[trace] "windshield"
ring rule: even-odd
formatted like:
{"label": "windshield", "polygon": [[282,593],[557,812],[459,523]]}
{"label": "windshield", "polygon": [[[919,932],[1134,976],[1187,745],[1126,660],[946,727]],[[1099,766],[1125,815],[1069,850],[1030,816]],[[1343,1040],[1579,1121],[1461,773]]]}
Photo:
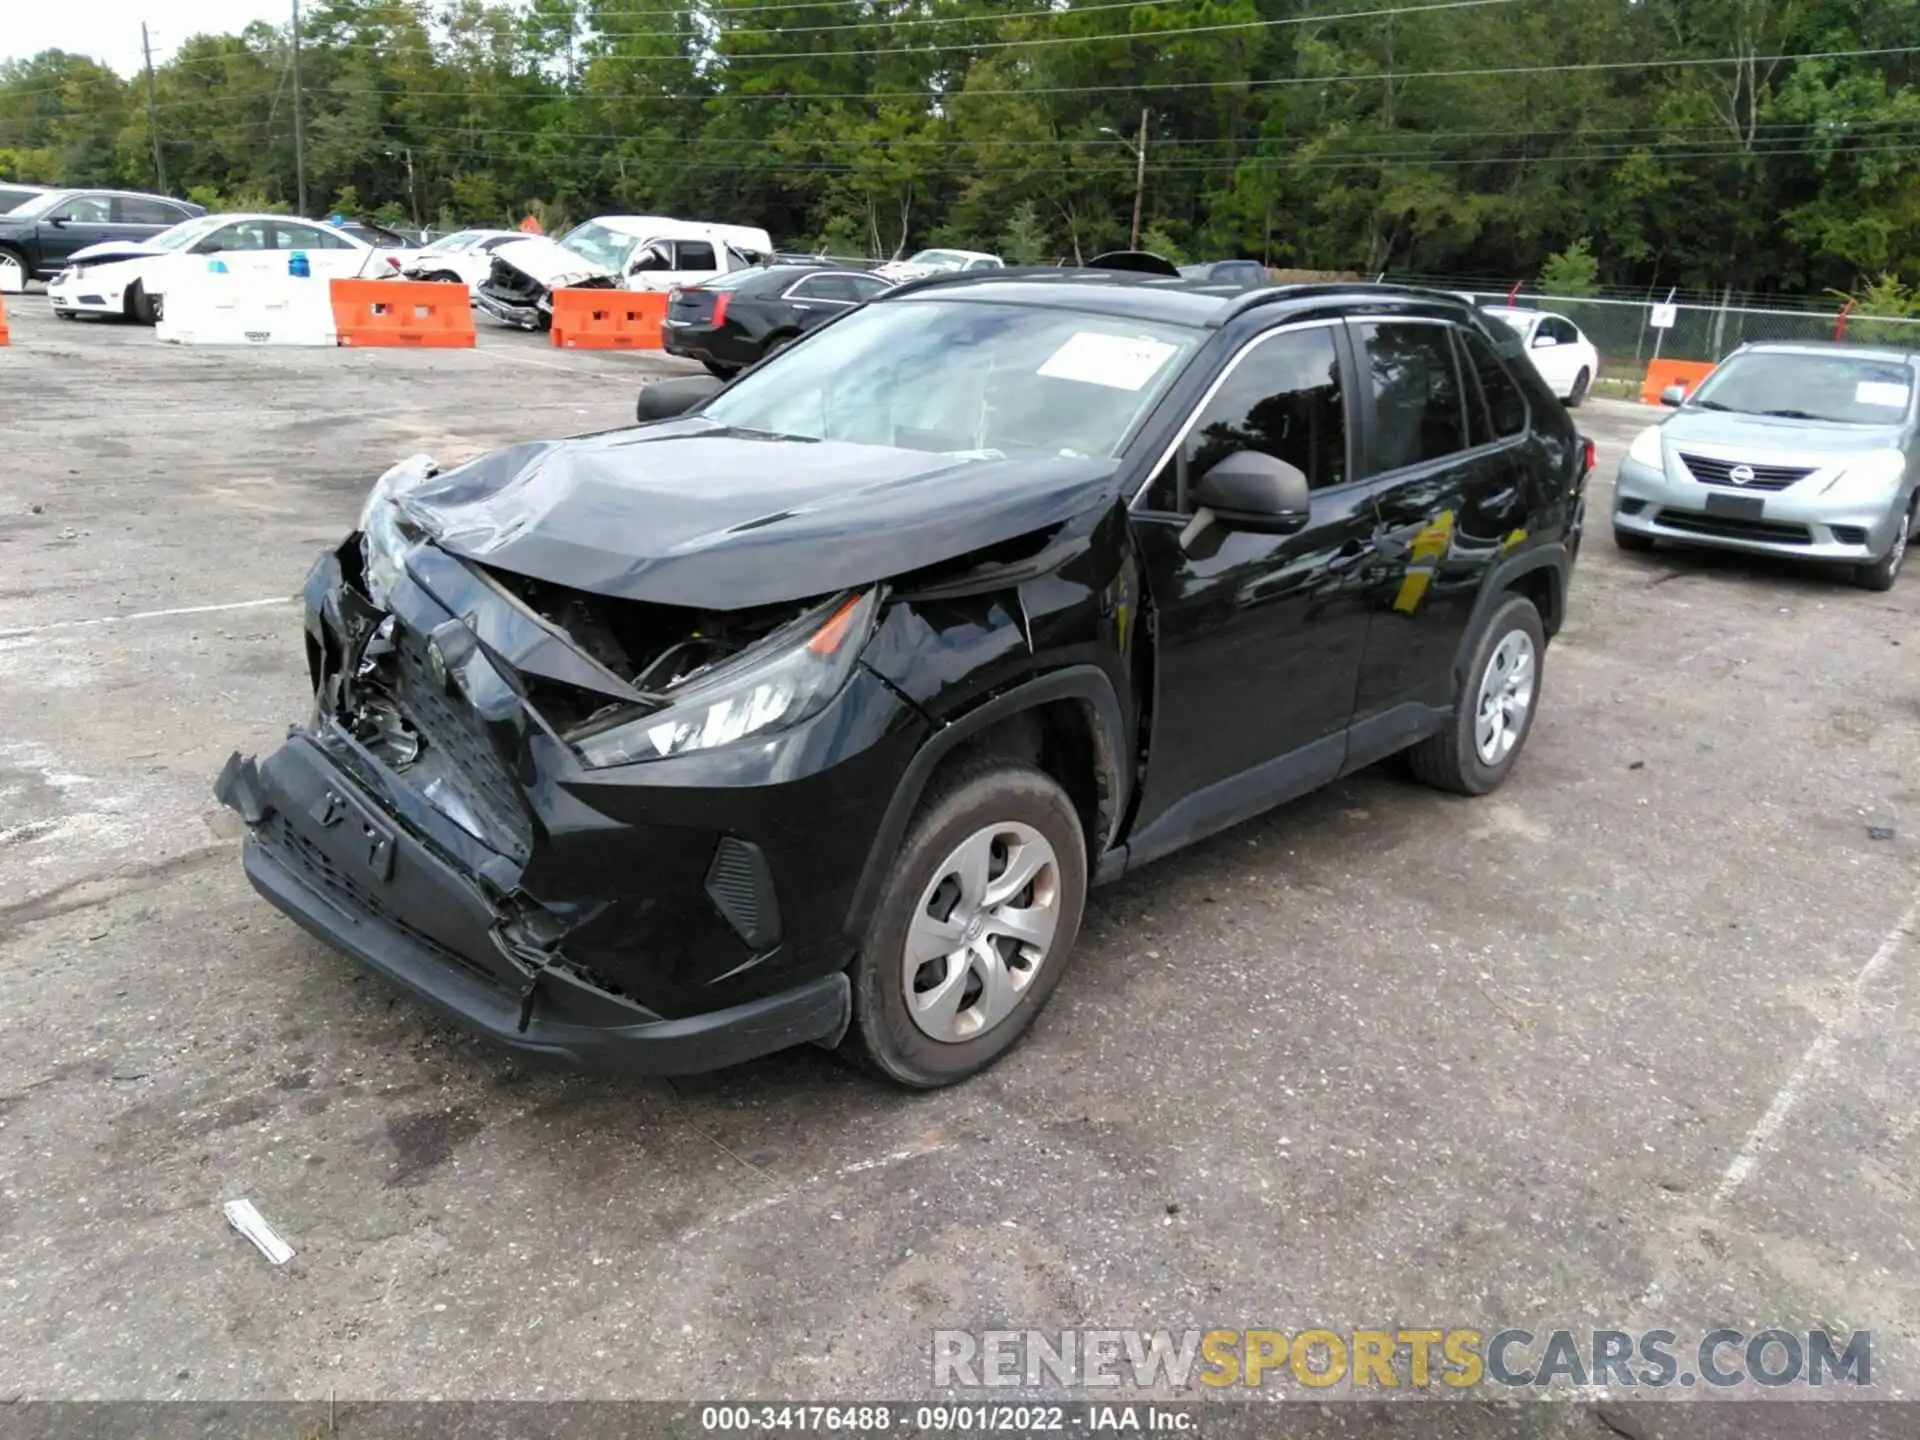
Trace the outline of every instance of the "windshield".
{"label": "windshield", "polygon": [[558,242],[562,247],[613,273],[622,273],[629,254],[636,242],[634,237],[620,234],[597,222],[589,221],[577,227]]}
{"label": "windshield", "polygon": [[1688,404],[1705,409],[1848,424],[1897,424],[1905,418],[1912,398],[1914,371],[1902,362],[1837,353],[1747,352],[1725,361],[1703,382]]}
{"label": "windshield", "polygon": [[963,253],[949,250],[931,249],[919,252],[909,258],[908,264],[947,269],[961,269],[971,257]]}
{"label": "windshield", "polygon": [[1491,309],[1486,312],[1504,323],[1515,332],[1524,336],[1533,317],[1530,313],[1509,310]]}
{"label": "windshield", "polygon": [[198,237],[221,223],[220,217],[197,217],[179,223],[139,243],[151,247],[169,251],[179,250],[190,244]]}
{"label": "windshield", "polygon": [[889,446],[985,460],[1015,456],[1114,457],[1202,342],[1201,331],[1053,308],[994,303],[927,300],[873,306],[853,312],[806,341],[803,354],[784,354],[748,373],[704,408],[703,417],[731,428],[790,437]]}
{"label": "windshield", "polygon": [[450,253],[462,250],[473,244],[479,237],[479,231],[460,231],[433,241],[425,248],[440,253]]}
{"label": "windshield", "polygon": [[78,193],[70,190],[57,190],[31,198],[6,213],[8,219],[33,218],[48,213],[57,205]]}

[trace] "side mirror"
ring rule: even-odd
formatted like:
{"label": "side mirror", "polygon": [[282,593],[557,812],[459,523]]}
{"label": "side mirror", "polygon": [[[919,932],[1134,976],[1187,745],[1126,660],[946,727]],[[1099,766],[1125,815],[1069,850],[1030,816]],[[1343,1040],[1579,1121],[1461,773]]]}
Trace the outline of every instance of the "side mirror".
{"label": "side mirror", "polygon": [[1676,383],[1668,386],[1660,393],[1659,402],[1663,407],[1678,408],[1684,405],[1688,393],[1684,385]]}
{"label": "side mirror", "polygon": [[1259,451],[1241,450],[1227,456],[1206,472],[1190,490],[1192,507],[1209,509],[1221,523],[1232,528],[1274,532],[1296,529],[1308,519],[1311,505],[1309,481],[1300,468]]}
{"label": "side mirror", "polygon": [[1546,334],[1537,334],[1531,341],[1531,348],[1553,348],[1559,343],[1553,336]]}
{"label": "side mirror", "polygon": [[641,423],[676,417],[703,403],[721,390],[726,382],[708,374],[673,378],[642,385],[636,403],[636,420]]}
{"label": "side mirror", "polygon": [[48,223],[52,226],[58,228],[62,228],[68,223],[69,217],[65,215],[55,215],[48,218]]}

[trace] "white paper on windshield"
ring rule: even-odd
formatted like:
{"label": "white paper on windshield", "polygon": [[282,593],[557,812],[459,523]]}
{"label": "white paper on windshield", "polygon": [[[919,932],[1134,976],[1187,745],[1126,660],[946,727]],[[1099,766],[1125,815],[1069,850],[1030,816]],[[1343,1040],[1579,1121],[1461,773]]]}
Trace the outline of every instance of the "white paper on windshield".
{"label": "white paper on windshield", "polygon": [[1092,332],[1074,333],[1038,370],[1039,376],[1069,380],[1132,392],[1140,391],[1177,348],[1174,344],[1151,339]]}
{"label": "white paper on windshield", "polygon": [[1864,381],[1857,383],[1855,398],[1857,404],[1899,409],[1904,410],[1908,403],[1910,395],[1910,387],[1896,382]]}

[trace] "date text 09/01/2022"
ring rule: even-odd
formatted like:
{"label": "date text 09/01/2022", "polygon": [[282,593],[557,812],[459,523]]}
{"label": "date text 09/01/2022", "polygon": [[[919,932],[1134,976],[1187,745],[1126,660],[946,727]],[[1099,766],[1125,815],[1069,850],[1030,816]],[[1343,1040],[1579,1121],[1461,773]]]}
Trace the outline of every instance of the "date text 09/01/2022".
{"label": "date text 09/01/2022", "polygon": [[980,1404],[950,1405],[866,1403],[841,1405],[819,1404],[715,1405],[701,1408],[701,1430],[712,1433],[758,1433],[786,1431],[808,1433],[876,1434],[898,1429],[906,1433],[1007,1434],[1152,1432],[1166,1434],[1197,1432],[1199,1416],[1191,1410],[1126,1404],[1067,1406],[1052,1404]]}

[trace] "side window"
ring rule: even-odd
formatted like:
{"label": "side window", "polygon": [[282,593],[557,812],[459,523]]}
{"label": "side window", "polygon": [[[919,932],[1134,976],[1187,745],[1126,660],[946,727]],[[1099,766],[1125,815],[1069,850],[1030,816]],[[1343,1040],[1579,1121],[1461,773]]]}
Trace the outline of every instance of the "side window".
{"label": "side window", "polygon": [[185,217],[173,207],[159,201],[136,197],[122,197],[115,200],[116,219],[120,223],[171,226]]}
{"label": "side window", "polygon": [[1391,322],[1358,326],[1367,378],[1373,397],[1373,446],[1375,470],[1382,473],[1442,458],[1467,447],[1462,386],[1455,365],[1447,325]]}
{"label": "side window", "polygon": [[859,297],[853,287],[851,277],[838,274],[824,274],[809,278],[805,283],[806,287],[805,293],[813,298],[840,303],[854,303]]}
{"label": "side window", "polygon": [[107,196],[83,195],[72,198],[59,208],[58,217],[74,223],[111,223],[112,203]]}
{"label": "side window", "polygon": [[681,241],[676,244],[677,256],[676,269],[683,271],[714,271],[720,268],[712,245],[705,241]]}
{"label": "side window", "polygon": [[1579,332],[1568,320],[1557,316],[1548,316],[1542,322],[1539,332],[1549,335],[1559,344],[1573,344],[1579,339]]}
{"label": "side window", "polygon": [[864,301],[870,299],[891,287],[883,279],[869,275],[853,275],[845,278],[855,300]]}
{"label": "side window", "polygon": [[1527,406],[1523,393],[1487,342],[1480,336],[1468,331],[1460,331],[1458,337],[1464,346],[1468,364],[1476,376],[1494,436],[1503,438],[1520,434],[1527,425]]}
{"label": "side window", "polygon": [[1344,402],[1337,346],[1331,326],[1279,332],[1255,341],[1240,357],[1204,408],[1175,457],[1153,483],[1147,502],[1152,509],[1178,509],[1178,468],[1184,461],[1188,485],[1225,457],[1242,449],[1258,450],[1301,468],[1314,490],[1339,485],[1347,479]]}
{"label": "side window", "polygon": [[316,227],[285,222],[278,222],[275,227],[275,248],[282,251],[307,251],[329,249],[350,248],[344,239]]}

